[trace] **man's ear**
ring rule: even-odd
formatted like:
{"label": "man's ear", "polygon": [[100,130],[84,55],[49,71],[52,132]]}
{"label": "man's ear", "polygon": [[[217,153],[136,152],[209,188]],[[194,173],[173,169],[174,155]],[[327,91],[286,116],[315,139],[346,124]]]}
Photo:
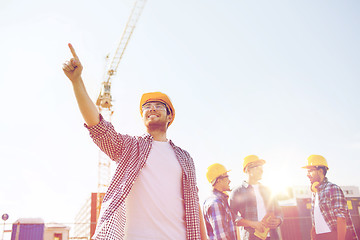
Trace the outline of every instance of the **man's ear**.
{"label": "man's ear", "polygon": [[173,118],[173,114],[171,113],[167,115],[167,118],[168,122],[167,127],[169,127],[170,123],[171,122]]}
{"label": "man's ear", "polygon": [[169,121],[169,124],[171,122],[173,118],[173,114],[171,112],[168,116],[167,114],[167,117]]}

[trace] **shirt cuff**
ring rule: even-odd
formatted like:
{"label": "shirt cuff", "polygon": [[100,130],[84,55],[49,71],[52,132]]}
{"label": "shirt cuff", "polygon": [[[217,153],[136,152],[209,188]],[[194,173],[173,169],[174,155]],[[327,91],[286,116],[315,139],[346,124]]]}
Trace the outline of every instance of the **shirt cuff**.
{"label": "shirt cuff", "polygon": [[94,139],[101,138],[107,131],[109,127],[108,125],[109,123],[105,120],[101,114],[99,114],[99,119],[100,119],[99,123],[95,125],[90,127],[84,123],[84,127],[89,130],[90,136]]}
{"label": "shirt cuff", "polygon": [[334,209],[334,213],[336,217],[345,218],[346,218],[346,211],[341,209]]}

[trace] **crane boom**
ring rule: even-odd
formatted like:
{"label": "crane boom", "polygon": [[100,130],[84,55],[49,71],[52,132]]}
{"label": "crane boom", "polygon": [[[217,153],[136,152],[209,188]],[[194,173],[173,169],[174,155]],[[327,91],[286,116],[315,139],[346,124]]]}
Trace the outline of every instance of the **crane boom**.
{"label": "crane boom", "polygon": [[131,36],[134,30],[140,16],[144,7],[146,0],[137,0],[135,3],[130,16],[128,20],[120,41],[110,65],[108,72],[108,77],[107,81],[111,81],[111,76],[115,75],[120,62],[122,58]]}
{"label": "crane boom", "polygon": [[121,37],[121,39],[118,45],[114,55],[111,61],[108,69],[106,75],[105,80],[102,84],[102,88],[96,103],[100,111],[103,107],[111,110],[112,106],[111,87],[111,81],[113,77],[117,72],[118,67],[127,46],[141,14],[145,4],[147,0],[137,0],[135,2],[125,28]]}

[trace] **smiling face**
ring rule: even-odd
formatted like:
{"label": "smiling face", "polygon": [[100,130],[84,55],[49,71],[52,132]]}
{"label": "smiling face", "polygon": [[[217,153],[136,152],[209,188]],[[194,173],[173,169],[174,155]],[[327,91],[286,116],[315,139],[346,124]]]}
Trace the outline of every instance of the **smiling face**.
{"label": "smiling face", "polygon": [[145,103],[142,107],[143,113],[143,120],[145,125],[147,129],[152,131],[155,130],[166,130],[172,118],[172,115],[165,104],[161,102],[155,101],[151,101],[153,102],[149,102]]}

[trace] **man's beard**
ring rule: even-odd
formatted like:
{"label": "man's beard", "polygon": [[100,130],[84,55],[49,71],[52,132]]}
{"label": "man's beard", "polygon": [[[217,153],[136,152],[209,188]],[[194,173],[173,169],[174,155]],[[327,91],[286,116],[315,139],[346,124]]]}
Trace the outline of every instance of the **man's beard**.
{"label": "man's beard", "polygon": [[148,122],[146,127],[147,127],[148,130],[152,131],[159,130],[163,130],[163,131],[167,129],[167,123],[161,122]]}
{"label": "man's beard", "polygon": [[313,177],[309,178],[309,179],[311,183],[311,184],[315,182],[319,182],[320,180],[316,178]]}

